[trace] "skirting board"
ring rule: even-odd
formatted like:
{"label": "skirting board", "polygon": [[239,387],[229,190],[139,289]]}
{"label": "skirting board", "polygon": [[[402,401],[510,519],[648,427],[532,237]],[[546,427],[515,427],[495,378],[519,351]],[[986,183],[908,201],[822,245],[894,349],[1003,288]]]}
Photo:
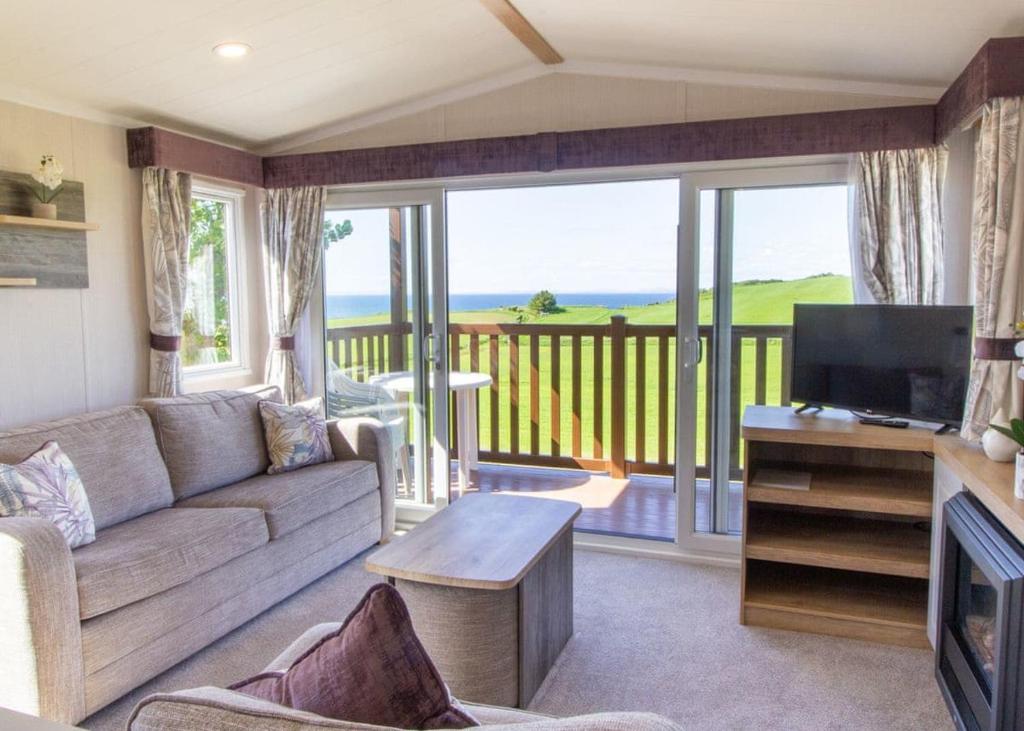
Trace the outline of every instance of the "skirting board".
{"label": "skirting board", "polygon": [[[36,288],[89,288],[86,232],[10,225],[1,225],[0,230],[0,279],[34,279]],[[30,175],[0,171],[0,213],[25,216],[31,214],[32,194],[29,187],[33,182]],[[60,220],[85,222],[83,183],[75,181],[65,181],[63,190],[55,200]]]}

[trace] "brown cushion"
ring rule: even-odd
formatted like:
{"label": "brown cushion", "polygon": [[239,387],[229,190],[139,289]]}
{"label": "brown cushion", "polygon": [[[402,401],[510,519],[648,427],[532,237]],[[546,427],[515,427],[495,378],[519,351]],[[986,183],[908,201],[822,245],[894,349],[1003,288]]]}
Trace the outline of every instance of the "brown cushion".
{"label": "brown cushion", "polygon": [[140,402],[152,418],[158,444],[166,464],[175,498],[182,499],[243,480],[266,471],[269,464],[258,404],[266,395],[236,391],[211,391],[170,398],[150,399]]}
{"label": "brown cushion", "polygon": [[188,509],[170,508],[148,514],[97,533],[95,542],[71,551],[77,577],[81,619],[94,617],[182,584],[267,543],[269,539],[266,523],[261,511],[249,508]]}
{"label": "brown cushion", "polygon": [[166,468],[158,450],[152,426],[145,412],[137,407],[121,407],[107,411],[87,413],[55,421],[45,422],[0,433],[0,463],[14,464],[22,461],[38,450],[48,441],[56,441],[74,465],[82,481],[94,519],[96,529],[102,529],[172,504],[173,498]]}
{"label": "brown cushion", "polygon": [[377,469],[374,463],[357,460],[329,462],[275,475],[264,474],[178,502],[177,507],[213,508],[218,507],[246,507],[259,508],[265,513],[271,539],[276,539],[286,535],[322,516],[341,508],[378,489]]}
{"label": "brown cushion", "polygon": [[397,590],[386,584],[378,584],[370,589],[339,630],[325,636],[302,655],[284,672],[265,673],[235,685],[231,689],[275,703],[328,718],[405,729],[465,728],[478,725],[474,719],[454,704],[446,686],[413,630],[409,613]]}

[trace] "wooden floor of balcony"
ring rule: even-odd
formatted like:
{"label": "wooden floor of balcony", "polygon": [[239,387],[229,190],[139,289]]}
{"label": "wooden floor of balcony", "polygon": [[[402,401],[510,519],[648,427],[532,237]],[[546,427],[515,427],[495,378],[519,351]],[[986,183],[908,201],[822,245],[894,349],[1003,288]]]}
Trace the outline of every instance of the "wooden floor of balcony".
{"label": "wooden floor of balcony", "polygon": [[[676,533],[676,509],[673,479],[669,477],[634,475],[626,479],[615,479],[606,474],[576,470],[481,463],[470,491],[515,493],[532,497],[569,500],[580,503],[583,509],[575,524],[576,529],[582,531],[668,541],[674,540]],[[696,523],[701,530],[709,530],[710,483],[700,478],[697,483]],[[728,508],[729,531],[738,533],[742,526],[742,496],[740,483],[732,483]],[[457,478],[453,471],[452,488],[453,497],[458,497]]]}

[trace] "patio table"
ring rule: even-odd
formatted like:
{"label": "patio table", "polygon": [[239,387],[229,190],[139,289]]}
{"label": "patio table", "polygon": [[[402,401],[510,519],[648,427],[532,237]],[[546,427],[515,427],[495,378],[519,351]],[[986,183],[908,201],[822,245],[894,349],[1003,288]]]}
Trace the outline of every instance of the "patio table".
{"label": "patio table", "polygon": [[[459,466],[458,475],[460,492],[464,495],[471,483],[471,472],[475,472],[478,468],[477,390],[491,385],[492,381],[490,375],[484,373],[453,371],[448,374],[449,389],[455,393],[456,399],[457,428],[456,435],[458,448]],[[380,386],[394,394],[411,394],[414,390],[414,379],[412,371],[397,371],[371,377],[370,382]],[[429,379],[432,386],[433,373]]]}

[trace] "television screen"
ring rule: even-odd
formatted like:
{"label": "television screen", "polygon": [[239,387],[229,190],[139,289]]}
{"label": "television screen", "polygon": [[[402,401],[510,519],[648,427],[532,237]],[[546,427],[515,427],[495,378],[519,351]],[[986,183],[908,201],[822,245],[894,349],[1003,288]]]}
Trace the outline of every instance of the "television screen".
{"label": "television screen", "polygon": [[879,415],[903,417],[954,425],[961,423],[968,381],[971,352],[972,308],[965,306],[837,305],[798,305],[794,306],[793,358],[791,394],[794,401],[849,409]]}

